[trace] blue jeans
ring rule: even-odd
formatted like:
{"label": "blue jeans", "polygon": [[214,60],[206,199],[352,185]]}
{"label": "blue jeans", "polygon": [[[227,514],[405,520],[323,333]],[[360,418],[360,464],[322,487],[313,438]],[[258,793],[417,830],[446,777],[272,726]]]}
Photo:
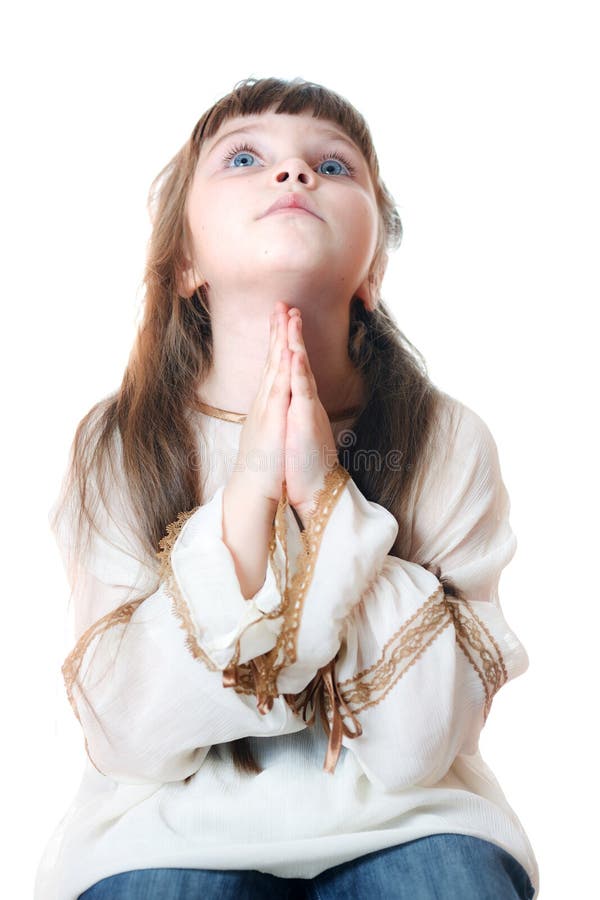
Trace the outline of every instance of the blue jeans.
{"label": "blue jeans", "polygon": [[114,875],[101,880],[80,895],[79,900],[214,900],[323,900],[436,900],[532,900],[534,890],[527,872],[515,858],[497,845],[479,838],[453,833],[444,833],[424,837],[367,854],[329,869],[312,879],[283,878],[253,870],[220,870],[161,868],[135,870]]}

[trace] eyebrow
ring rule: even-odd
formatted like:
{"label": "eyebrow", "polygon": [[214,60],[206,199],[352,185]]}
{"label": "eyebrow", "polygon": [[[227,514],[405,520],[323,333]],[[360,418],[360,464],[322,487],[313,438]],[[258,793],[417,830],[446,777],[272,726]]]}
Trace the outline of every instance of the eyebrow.
{"label": "eyebrow", "polygon": [[[264,127],[260,122],[248,125],[242,126],[227,133],[216,140],[206,151],[206,156],[209,156],[215,149],[219,145],[224,141],[239,133],[252,133]],[[320,129],[319,136],[337,140],[343,142],[358,154],[362,159],[362,153],[359,147],[342,132],[332,128]]]}

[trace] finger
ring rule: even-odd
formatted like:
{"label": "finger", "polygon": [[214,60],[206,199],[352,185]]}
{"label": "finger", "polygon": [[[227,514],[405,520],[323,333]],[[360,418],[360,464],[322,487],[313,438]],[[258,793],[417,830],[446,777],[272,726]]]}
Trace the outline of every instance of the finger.
{"label": "finger", "polygon": [[277,300],[275,304],[274,309],[275,314],[283,314],[287,315],[290,308],[288,304],[281,300]]}
{"label": "finger", "polygon": [[288,322],[288,340],[290,348],[294,350],[303,350],[304,348],[302,333],[302,321],[299,313],[296,315],[290,315]]}
{"label": "finger", "polygon": [[267,400],[277,375],[281,359],[280,345],[278,334],[280,327],[279,316],[272,314],[272,320],[269,351],[263,372],[259,390],[260,395]]}
{"label": "finger", "polygon": [[276,333],[276,324],[275,315],[272,313],[269,318],[269,342],[267,355],[266,362],[267,367],[269,362],[269,361],[275,341]]}
{"label": "finger", "polygon": [[302,357],[303,361],[298,370],[300,374],[308,378],[312,385],[313,391],[315,390],[316,384],[304,342],[302,331],[302,321],[300,317],[296,317],[290,321],[289,329],[290,335],[289,339],[291,349],[298,353]]}
{"label": "finger", "polygon": [[277,322],[275,315],[271,313],[269,320],[269,340],[268,349],[264,364],[262,377],[263,382],[266,377],[269,370],[273,365],[273,350],[276,342]]}
{"label": "finger", "polygon": [[312,402],[316,396],[315,383],[314,379],[309,370],[306,353],[299,351],[294,351],[291,372],[291,390],[294,397],[308,400]]}
{"label": "finger", "polygon": [[269,320],[269,344],[265,369],[269,366],[269,358],[273,353],[280,331],[282,317],[284,312],[281,301],[276,301],[275,308],[270,315]]}
{"label": "finger", "polygon": [[[274,382],[278,375],[282,359],[282,351],[288,347],[287,324],[287,306],[280,301],[276,301],[276,310],[272,315],[274,320],[273,337],[273,342],[270,348],[270,352],[268,364],[263,375],[263,385],[266,396],[268,397],[273,387]],[[291,365],[291,360],[287,360],[290,367]]]}
{"label": "finger", "polygon": [[289,387],[291,363],[291,352],[288,347],[288,343],[286,323],[287,313],[278,313],[276,316],[277,323],[276,328],[276,337],[272,355],[272,364],[265,378],[265,386],[267,397],[271,395],[275,386],[279,392],[282,382],[286,382],[283,390],[289,393],[290,387]]}
{"label": "finger", "polygon": [[292,352],[286,347],[282,349],[279,367],[270,390],[269,396],[272,401],[281,400],[283,405],[287,406],[289,402],[290,386],[291,375],[290,377]]}

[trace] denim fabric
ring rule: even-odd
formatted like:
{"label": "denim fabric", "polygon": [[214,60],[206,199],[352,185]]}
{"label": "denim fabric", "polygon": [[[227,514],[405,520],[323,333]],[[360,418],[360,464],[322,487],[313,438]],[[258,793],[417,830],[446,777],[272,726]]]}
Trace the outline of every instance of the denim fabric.
{"label": "denim fabric", "polygon": [[136,870],[104,878],[81,894],[78,900],[213,900],[261,900],[265,898],[276,900],[374,900],[378,898],[385,900],[532,900],[535,891],[526,871],[513,856],[492,842],[461,834],[443,833],[417,839],[367,854],[329,869],[312,879],[286,879],[252,870],[216,870],[163,868]]}

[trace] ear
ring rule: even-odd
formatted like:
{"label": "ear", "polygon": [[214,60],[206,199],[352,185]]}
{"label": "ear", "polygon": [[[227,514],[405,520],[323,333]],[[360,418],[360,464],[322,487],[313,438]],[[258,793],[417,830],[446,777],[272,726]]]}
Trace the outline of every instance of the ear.
{"label": "ear", "polygon": [[196,270],[193,264],[186,258],[184,261],[183,268],[178,272],[177,279],[177,289],[180,296],[188,298],[193,296],[194,292],[205,282]]}
{"label": "ear", "polygon": [[378,261],[374,259],[367,276],[357,289],[355,293],[362,301],[365,307],[369,312],[373,312],[376,308],[379,300],[382,281],[387,265],[388,257],[387,252],[384,252]]}
{"label": "ear", "polygon": [[372,276],[368,275],[355,291],[355,296],[359,298],[368,311],[373,311],[373,305]]}

